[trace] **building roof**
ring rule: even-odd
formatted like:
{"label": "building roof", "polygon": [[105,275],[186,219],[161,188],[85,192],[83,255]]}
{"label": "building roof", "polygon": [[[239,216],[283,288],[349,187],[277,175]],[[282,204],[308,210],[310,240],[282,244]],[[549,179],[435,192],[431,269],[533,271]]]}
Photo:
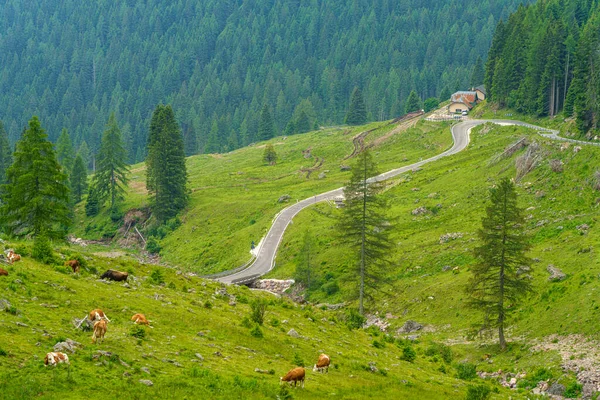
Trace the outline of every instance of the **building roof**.
{"label": "building roof", "polygon": [[458,91],[451,96],[451,102],[456,103],[462,103],[469,106],[469,108],[473,108],[472,107],[477,101],[477,95],[475,91]]}
{"label": "building roof", "polygon": [[480,85],[476,87],[475,87],[474,91],[475,90],[481,91],[484,95],[487,95],[485,85]]}

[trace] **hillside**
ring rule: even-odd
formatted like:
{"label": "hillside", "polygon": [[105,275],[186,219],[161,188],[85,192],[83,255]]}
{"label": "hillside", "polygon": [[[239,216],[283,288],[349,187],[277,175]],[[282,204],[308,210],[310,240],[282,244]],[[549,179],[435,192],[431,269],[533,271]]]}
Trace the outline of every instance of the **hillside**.
{"label": "hillside", "polygon": [[[414,343],[384,335],[373,329],[350,331],[344,324],[344,311],[325,311],[316,307],[297,305],[288,300],[234,286],[225,287],[174,270],[142,265],[130,258],[108,258],[111,254],[100,248],[63,247],[59,249],[63,257],[83,256],[87,261],[80,275],[74,275],[59,262],[55,265],[45,265],[32,261],[27,244],[15,244],[24,259],[8,268],[10,275],[0,277],[0,398],[7,399],[69,399],[94,397],[100,393],[107,399],[194,398],[232,399],[320,398],[324,395],[348,399],[380,398],[431,399],[463,398],[467,385],[481,383],[456,379],[456,369],[468,353],[462,349],[454,348],[443,357],[423,354],[433,345],[430,341]],[[305,388],[292,390],[292,396],[281,391],[278,377],[302,361],[310,367],[320,352],[327,352],[334,362],[328,374],[318,374],[308,370]],[[105,340],[102,344],[91,344],[90,333],[76,329],[72,324],[100,306],[111,320]],[[71,365],[45,368],[42,360],[55,344],[69,338],[82,344],[69,356]],[[251,314],[249,304],[260,298],[268,302],[262,338],[253,336],[243,320]],[[127,284],[97,281],[96,270],[102,272],[107,268],[118,268],[131,273]],[[153,328],[136,328],[129,319],[137,312],[145,313]],[[416,351],[414,362],[400,360],[407,346]],[[506,398],[507,390],[495,384],[496,399]],[[286,333],[295,329],[301,337],[295,339]],[[147,387],[139,380],[150,380],[154,386]],[[264,370],[266,374],[254,372],[256,368]],[[4,311],[7,300],[11,305]]]}
{"label": "hillside", "polygon": [[[326,129],[305,134],[277,138],[225,154],[193,156],[187,159],[191,198],[189,208],[181,216],[181,225],[160,240],[162,261],[205,275],[238,267],[249,261],[251,241],[258,243],[270,225],[272,219],[280,210],[298,199],[303,199],[318,193],[343,186],[351,172],[341,170],[341,166],[351,164],[355,140],[359,149],[361,141],[353,139],[362,134],[363,146],[373,145],[382,171],[437,154],[449,148],[452,140],[447,126],[423,121],[413,126],[417,120],[398,123],[382,122],[353,128],[343,127]],[[124,237],[122,222],[112,223],[107,211],[92,219],[84,218],[81,204],[77,214],[74,235],[90,239],[97,239],[106,236],[118,241]],[[131,180],[123,209],[141,208],[146,205],[144,164],[132,166]],[[273,144],[278,156],[278,162],[272,166],[261,161],[266,144]],[[278,203],[279,197],[289,195],[289,201]]]}
{"label": "hillside", "polygon": [[259,113],[264,103],[269,106],[280,133],[305,110],[310,119],[310,126],[342,124],[352,88],[359,85],[364,92],[370,121],[390,119],[403,114],[405,100],[413,88],[423,99],[469,86],[473,68],[479,57],[485,59],[496,24],[526,0],[483,1],[467,0],[458,8],[452,0],[422,2],[409,0],[393,1],[336,0],[305,2],[294,0],[263,1],[247,0],[126,1],[118,3],[102,0],[89,4],[76,1],[36,0],[24,8],[20,0],[8,0],[0,10],[0,102],[3,106],[0,115],[14,144],[29,117],[39,115],[53,142],[66,127],[78,148],[84,140],[94,155],[98,150],[101,134],[111,112],[115,112],[126,137],[130,163],[144,160],[150,115],[158,103],[172,103],[184,132],[187,154],[222,152],[245,146],[255,141]]}

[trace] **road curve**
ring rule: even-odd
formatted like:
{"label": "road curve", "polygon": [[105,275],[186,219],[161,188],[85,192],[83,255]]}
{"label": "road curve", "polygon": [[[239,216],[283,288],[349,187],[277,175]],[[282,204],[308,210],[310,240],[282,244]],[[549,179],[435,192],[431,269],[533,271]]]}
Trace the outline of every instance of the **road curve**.
{"label": "road curve", "polygon": [[[266,236],[262,239],[253,262],[245,269],[215,279],[221,282],[241,284],[255,279],[269,272],[273,267],[277,250],[287,227],[295,215],[304,209],[316,203],[333,199],[343,194],[343,187],[305,199],[282,210],[275,218]],[[553,138],[558,134],[554,131],[518,121],[502,120],[469,120],[452,126],[451,131],[453,139],[453,146],[442,153],[427,159],[389,171],[368,179],[372,181],[383,181],[415,169],[423,165],[457,153],[463,150],[468,146],[470,139],[470,131],[473,127],[487,122],[491,122],[503,125],[520,125],[546,132]]]}

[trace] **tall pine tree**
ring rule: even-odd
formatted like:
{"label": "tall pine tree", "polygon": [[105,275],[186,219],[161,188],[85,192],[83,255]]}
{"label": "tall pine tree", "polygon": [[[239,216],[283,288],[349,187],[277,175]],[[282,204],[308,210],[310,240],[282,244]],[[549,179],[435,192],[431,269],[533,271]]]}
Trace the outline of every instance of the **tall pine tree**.
{"label": "tall pine tree", "polygon": [[110,205],[110,210],[115,210],[118,201],[123,199],[126,185],[128,181],[127,177],[128,169],[126,162],[127,155],[124,146],[120,130],[113,112],[110,117],[103,135],[99,152],[97,156],[97,169],[93,183],[101,204],[108,200]]}
{"label": "tall pine tree", "polygon": [[422,108],[421,100],[416,91],[412,90],[410,93],[405,106],[405,113],[409,114],[408,113],[421,110]]}
{"label": "tall pine tree", "polygon": [[526,275],[519,275],[517,271],[519,267],[530,264],[530,260],[526,257],[525,253],[530,247],[528,238],[524,231],[522,211],[517,205],[517,196],[514,184],[507,178],[503,178],[496,187],[490,189],[490,204],[486,209],[486,215],[482,221],[482,228],[477,232],[482,244],[473,251],[478,263],[471,268],[472,276],[466,290],[470,297],[470,305],[484,313],[483,329],[498,329],[499,341],[502,350],[506,349],[506,342],[504,332],[510,313],[514,311],[518,301],[532,290],[531,284]]}
{"label": "tall pine tree", "polygon": [[5,231],[10,235],[19,236],[31,235],[35,237],[39,235],[46,235],[52,238],[59,238],[64,237],[71,222],[69,206],[69,190],[67,184],[67,177],[57,160],[53,145],[47,138],[38,118],[34,116],[29,122],[29,126],[17,144],[13,163],[7,171],[7,183],[2,186],[2,205],[0,209],[0,214]]}
{"label": "tall pine tree", "polygon": [[83,159],[80,154],[77,154],[74,161],[73,167],[70,174],[70,181],[72,197],[75,204],[79,203],[82,199],[87,190],[87,169],[84,163]]}
{"label": "tall pine tree", "polygon": [[353,91],[351,96],[349,108],[345,118],[345,123],[349,125],[360,125],[366,123],[367,119],[367,112],[365,103],[363,97],[362,93],[358,87],[355,87]]}
{"label": "tall pine tree", "polygon": [[275,129],[273,119],[269,110],[269,109],[266,103],[262,109],[260,115],[260,119],[258,129],[258,134],[257,138],[262,141],[272,139],[275,135]]}
{"label": "tall pine tree", "polygon": [[57,159],[67,173],[70,174],[71,170],[72,170],[75,157],[75,151],[74,151],[70,136],[68,133],[67,129],[62,129],[61,133],[56,144]]}
{"label": "tall pine tree", "polygon": [[0,122],[0,185],[6,183],[6,173],[8,169],[12,163],[12,152],[9,141],[7,133],[1,120]]}
{"label": "tall pine tree", "polygon": [[338,226],[341,241],[349,246],[356,259],[356,275],[357,295],[359,302],[359,312],[364,316],[364,298],[371,298],[371,292],[377,288],[385,276],[386,269],[389,265],[389,255],[393,246],[389,236],[391,226],[385,214],[387,205],[385,200],[380,194],[385,184],[369,178],[378,175],[376,165],[369,151],[367,150],[359,155],[356,164],[352,169],[352,176],[344,189],[345,205]]}
{"label": "tall pine tree", "polygon": [[151,206],[153,214],[159,223],[163,223],[174,217],[186,206],[188,198],[187,185],[187,174],[183,139],[180,128],[175,118],[173,110],[170,105],[158,105],[154,111],[151,122],[148,145],[148,156],[146,160],[147,170],[147,187],[151,196]]}

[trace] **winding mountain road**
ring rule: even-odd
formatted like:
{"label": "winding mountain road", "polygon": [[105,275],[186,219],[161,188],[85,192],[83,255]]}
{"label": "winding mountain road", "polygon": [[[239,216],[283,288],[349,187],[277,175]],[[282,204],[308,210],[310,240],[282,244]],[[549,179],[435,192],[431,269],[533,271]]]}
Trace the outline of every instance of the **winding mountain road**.
{"label": "winding mountain road", "polygon": [[[267,234],[261,241],[255,252],[256,257],[246,268],[239,271],[233,271],[229,274],[215,278],[219,282],[241,284],[254,280],[268,272],[273,268],[277,250],[287,227],[295,215],[304,209],[317,203],[333,199],[343,194],[343,187],[305,199],[282,210],[275,218],[272,225]],[[468,146],[470,139],[470,130],[475,126],[489,122],[504,125],[516,125],[525,126],[539,131],[548,132],[543,135],[552,139],[566,140],[558,136],[558,132],[519,121],[503,120],[469,120],[452,126],[451,131],[454,143],[450,149],[442,153],[427,159],[386,172],[369,179],[371,181],[383,181],[415,169],[423,165],[457,153],[463,150]]]}

